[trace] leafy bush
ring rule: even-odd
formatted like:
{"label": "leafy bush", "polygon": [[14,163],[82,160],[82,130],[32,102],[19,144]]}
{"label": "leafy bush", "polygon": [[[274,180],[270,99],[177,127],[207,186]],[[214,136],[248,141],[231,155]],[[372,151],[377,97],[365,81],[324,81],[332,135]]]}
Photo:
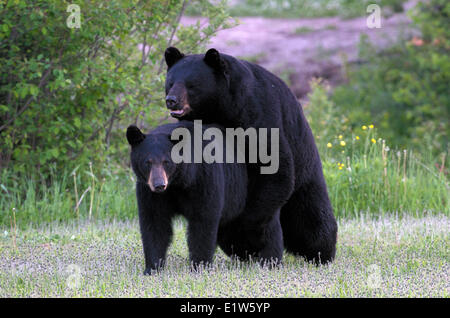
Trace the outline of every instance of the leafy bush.
{"label": "leafy bush", "polygon": [[204,0],[193,0],[209,19],[209,25],[203,27],[199,25],[181,26],[179,20],[189,1],[174,0],[162,1],[158,0],[140,1],[136,0],[78,1],[80,12],[80,28],[69,28],[67,21],[72,21],[68,9],[69,1],[39,0],[0,1],[0,167],[12,167],[16,173],[38,171],[45,177],[53,165],[60,169],[72,169],[77,165],[85,165],[89,162],[104,163],[113,156],[122,157],[127,145],[124,141],[124,127],[134,122],[154,124],[163,117],[163,102],[164,64],[162,60],[164,49],[171,44],[190,52],[202,49],[202,45],[219,29],[227,26],[227,17],[223,5],[215,6]]}
{"label": "leafy bush", "polygon": [[420,28],[422,35],[400,43],[380,53],[364,38],[361,45],[361,59],[367,62],[351,74],[349,84],[340,87],[335,90],[333,99],[343,112],[348,113],[349,121],[353,123],[368,122],[376,123],[381,134],[395,145],[417,149],[422,149],[428,152],[432,152],[435,156],[448,155],[448,147],[450,131],[449,118],[450,96],[448,86],[450,79],[450,2],[443,0],[434,0],[426,2],[420,2],[413,12],[413,18],[416,25]]}

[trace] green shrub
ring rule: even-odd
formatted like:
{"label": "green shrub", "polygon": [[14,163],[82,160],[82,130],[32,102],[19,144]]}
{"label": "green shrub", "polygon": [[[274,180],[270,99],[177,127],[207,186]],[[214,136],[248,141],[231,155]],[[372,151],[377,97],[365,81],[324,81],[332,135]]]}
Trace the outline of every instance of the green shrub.
{"label": "green shrub", "polygon": [[[179,18],[184,12],[187,1],[175,0],[162,1],[158,0],[140,1],[136,0],[76,1],[80,8],[80,28],[69,28],[67,22],[70,12],[66,11],[71,2],[48,0],[14,0],[0,3],[0,167],[11,167],[15,172],[28,173],[37,171],[46,177],[52,166],[70,171],[77,165],[87,165],[89,161],[101,165],[110,160],[120,160],[127,146],[124,140],[124,128],[131,123],[143,122],[148,126],[153,125],[163,118],[164,92],[163,51],[170,43],[190,52],[197,52],[219,28],[226,27],[227,16],[223,6],[214,6],[205,0],[194,0],[209,19],[210,24],[204,27],[198,25],[186,26],[179,25]],[[139,45],[145,46],[147,50],[139,49]]]}

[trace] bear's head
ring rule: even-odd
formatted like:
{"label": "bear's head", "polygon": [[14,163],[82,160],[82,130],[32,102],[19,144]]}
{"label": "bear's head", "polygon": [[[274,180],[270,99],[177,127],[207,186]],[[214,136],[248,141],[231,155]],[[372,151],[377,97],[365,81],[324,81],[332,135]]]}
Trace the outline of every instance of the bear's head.
{"label": "bear's head", "polygon": [[132,125],[127,128],[126,136],[128,141],[131,146],[131,164],[139,182],[148,184],[152,192],[161,193],[167,189],[175,174],[177,166],[171,159],[170,155],[173,144],[170,139],[170,135],[164,132],[160,133],[156,132],[145,135],[136,126]]}
{"label": "bear's head", "polygon": [[169,110],[172,117],[189,120],[202,119],[205,121],[214,121],[214,117],[222,116],[217,106],[228,102],[227,97],[230,83],[229,70],[229,66],[224,56],[214,49],[210,49],[203,55],[184,55],[176,48],[170,47],[165,50],[165,60],[168,68],[165,87],[166,97],[166,105]]}

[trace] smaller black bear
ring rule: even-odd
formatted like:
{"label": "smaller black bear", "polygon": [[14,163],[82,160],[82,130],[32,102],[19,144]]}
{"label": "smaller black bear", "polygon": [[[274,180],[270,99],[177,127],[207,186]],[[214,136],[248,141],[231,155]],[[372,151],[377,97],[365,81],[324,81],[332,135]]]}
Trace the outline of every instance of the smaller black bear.
{"label": "smaller black bear", "polygon": [[[160,126],[145,136],[136,126],[129,126],[126,135],[131,148],[131,165],[137,178],[136,189],[141,234],[145,258],[145,275],[163,267],[167,250],[171,240],[172,232],[172,218],[176,215],[183,215],[188,221],[187,239],[191,264],[196,268],[201,264],[211,264],[218,241],[218,234],[221,226],[224,233],[223,239],[227,242],[226,254],[231,255],[230,244],[232,233],[229,233],[228,227],[244,209],[248,186],[246,165],[241,163],[173,163],[171,152],[174,144],[179,142],[171,140],[172,131],[177,128],[187,128],[193,137],[194,123],[186,121],[181,121],[177,123]],[[212,125],[203,125],[203,131],[211,127],[220,128]],[[202,140],[202,151],[205,145]]]}

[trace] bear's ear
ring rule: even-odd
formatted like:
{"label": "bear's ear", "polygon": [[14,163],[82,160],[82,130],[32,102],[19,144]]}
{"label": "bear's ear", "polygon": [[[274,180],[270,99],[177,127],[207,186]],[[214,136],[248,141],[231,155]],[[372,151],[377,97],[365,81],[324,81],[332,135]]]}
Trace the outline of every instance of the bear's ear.
{"label": "bear's ear", "polygon": [[222,61],[219,53],[216,49],[212,48],[206,52],[204,59],[205,63],[211,67],[217,70],[221,69],[222,65],[223,67],[223,63]]}
{"label": "bear's ear", "polygon": [[145,135],[139,130],[139,128],[134,125],[130,125],[127,129],[126,136],[128,141],[131,146],[135,146],[139,144],[145,139]]}
{"label": "bear's ear", "polygon": [[215,70],[220,72],[223,74],[229,84],[230,77],[229,79],[229,74],[226,62],[224,60],[216,49],[212,48],[206,52],[204,59],[204,62]]}
{"label": "bear's ear", "polygon": [[169,68],[171,67],[177,62],[184,57],[184,54],[180,52],[177,48],[173,47],[170,47],[165,50],[165,60],[168,67]]}

